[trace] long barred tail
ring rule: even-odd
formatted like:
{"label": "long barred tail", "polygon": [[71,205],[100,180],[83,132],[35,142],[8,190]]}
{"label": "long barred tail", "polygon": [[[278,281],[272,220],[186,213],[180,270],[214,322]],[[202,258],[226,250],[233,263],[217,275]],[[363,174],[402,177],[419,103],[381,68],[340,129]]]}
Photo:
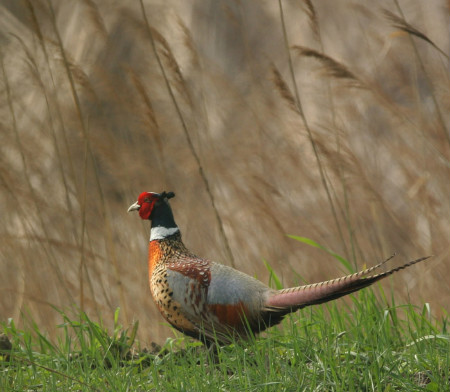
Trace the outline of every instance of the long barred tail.
{"label": "long barred tail", "polygon": [[375,270],[379,268],[393,257],[393,256],[380,263],[372,267],[356,273],[339,278],[323,282],[279,290],[269,297],[265,305],[269,311],[286,313],[311,305],[318,304],[333,300],[364,288],[396,272],[411,266],[427,259],[432,256],[424,257],[414,260],[403,265],[374,275],[369,275]]}

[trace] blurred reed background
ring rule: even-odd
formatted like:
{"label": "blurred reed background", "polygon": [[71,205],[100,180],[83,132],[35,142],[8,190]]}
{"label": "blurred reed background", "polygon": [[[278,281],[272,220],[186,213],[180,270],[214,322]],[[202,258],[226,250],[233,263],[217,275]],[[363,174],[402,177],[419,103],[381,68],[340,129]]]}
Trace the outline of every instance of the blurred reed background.
{"label": "blurred reed background", "polygon": [[18,324],[26,317],[53,334],[61,320],[54,308],[80,308],[110,326],[117,306],[124,326],[139,319],[139,337],[143,342],[162,341],[171,334],[151,301],[147,278],[147,252],[149,224],[126,212],[141,191],[175,191],[172,205],[186,244],[197,254],[231,265],[268,283],[269,276],[262,260],[267,260],[286,285],[329,279],[347,273],[337,261],[322,251],[287,238],[286,233],[308,237],[350,260],[356,268],[372,265],[397,251],[396,264],[433,253],[433,259],[382,283],[387,290],[394,288],[397,303],[429,304],[436,317],[450,310],[450,157],[449,2],[436,0],[350,1],[223,1],[2,0],[0,4],[0,215],[0,319],[13,318]]}

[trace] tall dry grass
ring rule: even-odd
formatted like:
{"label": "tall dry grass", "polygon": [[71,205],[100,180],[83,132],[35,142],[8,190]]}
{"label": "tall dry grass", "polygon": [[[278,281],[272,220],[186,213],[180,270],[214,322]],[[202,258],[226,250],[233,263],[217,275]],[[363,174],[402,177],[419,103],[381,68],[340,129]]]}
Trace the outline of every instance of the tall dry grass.
{"label": "tall dry grass", "polygon": [[450,106],[448,1],[354,1],[244,2],[210,1],[178,2],[10,0],[0,3],[0,198],[0,317],[21,320],[24,313],[52,333],[60,320],[52,307],[79,307],[109,323],[116,307],[120,307],[123,324],[138,319],[142,341],[161,340],[169,333],[150,298],[146,273],[146,254],[149,226],[125,211],[142,190],[174,190],[178,196],[171,202],[186,244],[198,254],[231,265],[264,281],[269,279],[262,260],[266,258],[287,285],[327,279],[341,275],[340,265],[324,253],[288,239],[286,233],[309,237],[351,260],[356,268],[373,264],[396,251],[397,263],[433,253],[433,260],[403,272],[383,285],[394,288],[398,301],[429,302],[436,316],[449,310],[450,180]]}

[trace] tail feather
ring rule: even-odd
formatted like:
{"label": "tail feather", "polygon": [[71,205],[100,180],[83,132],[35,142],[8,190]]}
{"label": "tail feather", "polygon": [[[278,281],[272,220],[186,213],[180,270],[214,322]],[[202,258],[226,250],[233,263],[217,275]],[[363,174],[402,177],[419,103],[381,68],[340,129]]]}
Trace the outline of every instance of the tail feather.
{"label": "tail feather", "polygon": [[324,303],[338,298],[354,292],[366,287],[394,273],[427,259],[432,256],[424,257],[414,260],[403,265],[371,276],[367,276],[385,263],[393,257],[392,255],[390,258],[375,266],[356,273],[335,279],[318,283],[285,289],[277,291],[267,299],[266,306],[269,313],[274,313],[285,314],[307,306]]}

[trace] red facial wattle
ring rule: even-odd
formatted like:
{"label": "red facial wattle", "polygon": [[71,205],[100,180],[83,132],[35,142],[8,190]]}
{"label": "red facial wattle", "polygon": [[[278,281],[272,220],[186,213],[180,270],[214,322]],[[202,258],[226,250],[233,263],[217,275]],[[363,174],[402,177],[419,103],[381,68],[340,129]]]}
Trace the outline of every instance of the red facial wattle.
{"label": "red facial wattle", "polygon": [[139,214],[142,219],[149,219],[154,207],[154,205],[158,198],[155,194],[148,192],[144,192],[139,195],[138,199],[138,203],[140,206],[139,210]]}
{"label": "red facial wattle", "polygon": [[154,201],[152,202],[144,202],[139,210],[139,214],[141,218],[145,220],[149,219],[150,216],[155,202]]}

